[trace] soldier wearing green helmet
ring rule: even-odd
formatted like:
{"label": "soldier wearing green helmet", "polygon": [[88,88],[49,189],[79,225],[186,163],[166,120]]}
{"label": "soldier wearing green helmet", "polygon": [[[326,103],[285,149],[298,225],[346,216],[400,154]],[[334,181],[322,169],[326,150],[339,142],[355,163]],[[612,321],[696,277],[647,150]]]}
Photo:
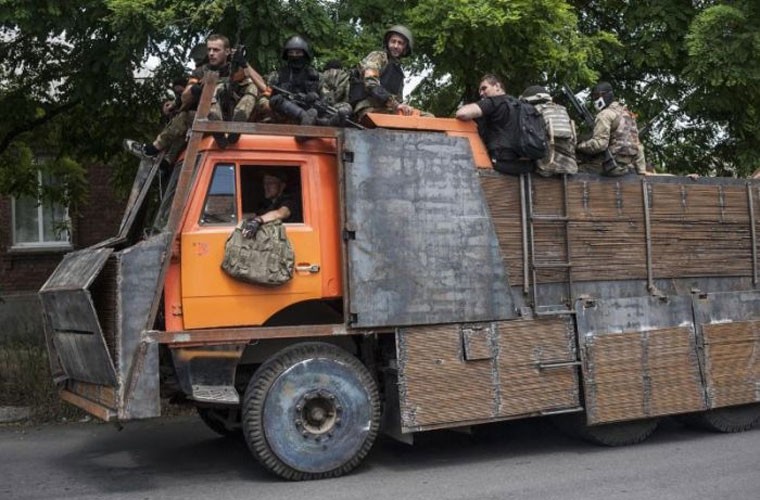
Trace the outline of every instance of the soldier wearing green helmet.
{"label": "soldier wearing green helmet", "polygon": [[351,84],[349,95],[350,100],[357,118],[361,119],[367,112],[392,113],[397,113],[405,115],[411,115],[415,109],[403,102],[403,88],[405,76],[400,62],[401,58],[411,55],[415,43],[411,31],[403,25],[395,25],[386,30],[383,41],[384,50],[374,51],[365,57],[361,62]]}

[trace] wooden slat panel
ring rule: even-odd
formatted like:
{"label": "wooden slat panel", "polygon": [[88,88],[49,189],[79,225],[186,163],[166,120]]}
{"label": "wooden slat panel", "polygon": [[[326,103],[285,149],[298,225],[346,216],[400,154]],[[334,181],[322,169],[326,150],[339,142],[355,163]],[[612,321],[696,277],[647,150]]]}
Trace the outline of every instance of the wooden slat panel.
{"label": "wooden slat panel", "polygon": [[500,416],[508,416],[529,414],[544,410],[575,407],[580,405],[579,399],[577,371],[575,367],[540,369],[537,364],[542,362],[575,360],[574,332],[570,318],[553,318],[549,319],[505,322],[498,323],[500,356],[498,362],[500,403],[498,412]]}
{"label": "wooden slat panel", "polygon": [[113,387],[87,383],[73,380],[69,380],[66,384],[67,390],[74,394],[103,406],[116,410],[117,408],[117,402],[116,389]]}
{"label": "wooden slat panel", "polygon": [[493,417],[496,404],[493,388],[493,360],[464,361],[459,325],[440,325],[405,329],[401,335],[399,363],[399,377],[402,424],[408,427],[413,427],[488,418]]}
{"label": "wooden slat panel", "polygon": [[707,324],[702,326],[705,346],[706,381],[712,408],[757,402],[760,401],[760,320],[747,321],[719,324]]}
{"label": "wooden slat panel", "polygon": [[587,409],[590,423],[603,423],[695,411],[705,408],[695,344],[690,328],[680,327],[641,332],[634,332],[596,335],[591,339],[587,339],[585,357],[587,374],[586,381]]}
{"label": "wooden slat panel", "polygon": [[[647,181],[650,210],[653,278],[732,276],[752,276],[752,246],[746,185],[732,184],[701,184],[685,179],[678,183],[661,183]],[[571,246],[572,276],[574,281],[647,279],[646,244],[642,183],[639,179],[614,181],[570,176],[568,182],[569,227]],[[518,283],[523,270],[519,177],[482,174],[481,180],[492,215],[504,259],[513,284]],[[560,223],[536,222],[534,226],[534,245],[537,262],[567,262],[564,229]],[[542,178],[535,176],[532,180],[533,212],[539,215],[564,215],[562,183],[560,178]],[[537,271],[538,283],[563,282],[567,280],[566,271],[553,269]],[[754,189],[757,230],[760,234],[760,186]]]}
{"label": "wooden slat panel", "polygon": [[480,179],[499,243],[506,268],[512,285],[519,283],[523,272],[522,229],[521,216],[520,191],[519,177],[481,173]]}
{"label": "wooden slat panel", "polygon": [[496,420],[513,416],[535,414],[541,411],[576,407],[580,405],[577,371],[575,367],[539,369],[539,362],[574,361],[575,357],[572,322],[567,318],[507,321],[484,325],[483,332],[489,332],[490,342],[480,335],[477,350],[483,356],[487,355],[486,347],[490,345],[495,359],[464,361],[463,334],[472,326],[446,325],[403,329],[398,333],[400,406],[403,427],[419,429],[449,426],[474,421]]}

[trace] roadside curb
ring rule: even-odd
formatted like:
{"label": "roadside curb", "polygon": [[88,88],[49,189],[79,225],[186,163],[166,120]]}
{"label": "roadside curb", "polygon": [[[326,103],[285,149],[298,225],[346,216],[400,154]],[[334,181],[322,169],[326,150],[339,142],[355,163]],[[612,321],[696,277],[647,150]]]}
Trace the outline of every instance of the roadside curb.
{"label": "roadside curb", "polygon": [[0,423],[10,423],[24,421],[30,419],[31,415],[31,407],[9,406],[0,406]]}

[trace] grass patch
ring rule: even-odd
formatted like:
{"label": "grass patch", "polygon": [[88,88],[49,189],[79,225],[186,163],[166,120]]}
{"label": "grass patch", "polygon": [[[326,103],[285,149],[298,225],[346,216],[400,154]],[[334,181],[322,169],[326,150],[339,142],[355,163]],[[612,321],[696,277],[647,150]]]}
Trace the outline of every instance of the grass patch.
{"label": "grass patch", "polygon": [[84,412],[60,400],[57,390],[53,383],[48,360],[47,350],[45,346],[31,342],[15,340],[11,341],[0,342],[0,406],[17,406],[30,407],[32,414],[32,420],[36,422],[81,420],[85,416]]}

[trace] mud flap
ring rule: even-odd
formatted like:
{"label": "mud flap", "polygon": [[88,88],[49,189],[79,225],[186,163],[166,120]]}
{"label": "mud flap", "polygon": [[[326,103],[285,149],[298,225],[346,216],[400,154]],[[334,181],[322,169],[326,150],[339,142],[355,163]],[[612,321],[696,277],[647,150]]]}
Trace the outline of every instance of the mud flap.
{"label": "mud flap", "polygon": [[587,418],[589,425],[629,420],[696,411],[707,409],[698,357],[691,296],[640,297],[590,301],[578,301],[576,305],[578,337],[581,354]]}

